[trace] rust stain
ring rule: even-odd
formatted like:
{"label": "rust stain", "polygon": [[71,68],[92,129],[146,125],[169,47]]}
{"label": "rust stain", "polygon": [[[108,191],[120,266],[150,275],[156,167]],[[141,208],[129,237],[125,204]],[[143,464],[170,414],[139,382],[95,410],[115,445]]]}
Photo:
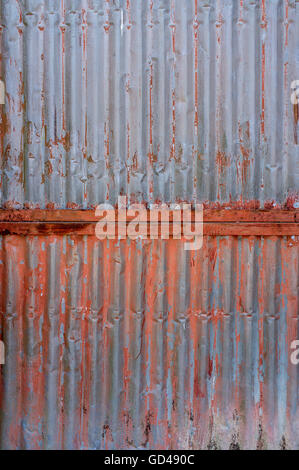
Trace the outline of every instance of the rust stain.
{"label": "rust stain", "polygon": [[265,43],[263,43],[262,46],[262,99],[261,108],[262,106],[261,113],[261,133],[264,138],[265,136],[265,70],[266,64],[265,47]]}
{"label": "rust stain", "polygon": [[50,159],[54,159],[53,151],[53,147],[59,148],[60,145],[64,148],[65,152],[69,152],[71,148],[71,141],[70,132],[67,132],[63,131],[64,135],[59,138],[47,140],[47,135],[45,145],[49,150],[50,155]]}
{"label": "rust stain", "polygon": [[[262,210],[258,211],[252,210],[230,210],[232,211],[211,209],[204,212],[204,236],[211,235],[216,236],[223,235],[248,236],[252,235],[257,236],[269,236],[273,235],[277,236],[292,235],[296,236],[299,232],[299,210],[270,210],[271,206],[269,204],[269,210]],[[95,231],[95,224],[99,221],[95,216],[94,211],[84,211],[76,210],[75,206],[70,204],[71,210],[7,210],[0,211],[0,233],[28,234],[38,234],[73,233],[85,235],[94,235]],[[149,213],[147,216],[147,238],[150,238]],[[170,239],[172,239],[172,222],[173,220],[171,216],[170,221]],[[133,219],[133,216],[128,219],[127,224]],[[116,211],[116,225],[118,218],[118,214]],[[191,219],[194,221],[194,212]]]}
{"label": "rust stain", "polygon": [[288,45],[289,29],[289,0],[284,0],[285,6],[285,47],[289,46]]}
{"label": "rust stain", "polygon": [[298,143],[298,130],[299,112],[299,105],[298,103],[293,105],[294,117],[294,139],[296,146]]}
{"label": "rust stain", "polygon": [[243,157],[240,166],[241,164],[241,170],[242,182],[245,183],[247,182],[247,177],[249,170],[249,169],[251,162],[250,153],[251,155],[250,140],[250,124],[248,120],[243,127],[242,127],[239,122],[239,132],[240,148],[242,156]]}
{"label": "rust stain", "polygon": [[218,170],[219,174],[223,173],[226,167],[228,167],[230,163],[230,158],[226,155],[227,154],[223,151],[218,150],[216,156],[216,163],[218,167]]}
{"label": "rust stain", "polygon": [[45,172],[46,176],[50,177],[49,176],[53,173],[53,168],[52,164],[50,160],[47,160],[45,163]]}
{"label": "rust stain", "polygon": [[173,89],[172,94],[172,136],[170,154],[170,159],[174,159],[175,161],[176,143],[175,135],[176,131],[176,116],[175,105],[176,107],[175,98],[175,92]]}

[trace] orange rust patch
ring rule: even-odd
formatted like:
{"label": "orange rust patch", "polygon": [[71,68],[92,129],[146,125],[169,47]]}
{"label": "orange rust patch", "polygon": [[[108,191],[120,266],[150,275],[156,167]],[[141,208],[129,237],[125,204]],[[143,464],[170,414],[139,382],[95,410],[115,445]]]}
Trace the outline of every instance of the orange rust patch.
{"label": "orange rust patch", "polygon": [[239,132],[240,148],[242,156],[243,157],[241,163],[241,170],[242,182],[246,184],[247,180],[248,170],[251,163],[250,155],[251,151],[250,146],[250,126],[248,120],[243,127],[239,123]]}
{"label": "orange rust patch", "polygon": [[230,160],[228,156],[223,152],[218,150],[216,157],[216,163],[218,167],[219,172],[222,173],[224,170],[229,164]]}
{"label": "orange rust patch", "polygon": [[297,129],[299,117],[299,105],[298,103],[293,105],[294,117],[294,137],[295,143],[297,146],[298,142],[298,136]]}
{"label": "orange rust patch", "polygon": [[[236,210],[211,210],[204,210],[204,235],[225,236],[229,235],[236,236],[270,236],[274,235],[281,236],[295,236],[299,235],[299,210],[260,210],[256,211]],[[95,216],[95,212],[91,210],[49,210],[34,209],[30,210],[0,210],[0,232],[3,234],[9,233],[24,234],[31,234],[74,233],[81,235],[95,235],[95,227],[99,219]],[[172,217],[170,217],[170,238],[172,238]],[[150,238],[150,227],[148,222],[147,229],[147,237]],[[116,229],[117,225],[118,215],[116,211]],[[132,220],[128,217],[127,224]],[[192,219],[194,222],[194,213],[192,213]],[[150,220],[149,213],[146,220]]]}

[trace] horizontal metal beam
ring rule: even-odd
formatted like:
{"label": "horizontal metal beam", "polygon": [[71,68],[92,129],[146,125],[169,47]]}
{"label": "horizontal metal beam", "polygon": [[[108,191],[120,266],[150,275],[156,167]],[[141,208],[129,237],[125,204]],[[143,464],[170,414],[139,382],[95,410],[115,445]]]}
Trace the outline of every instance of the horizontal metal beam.
{"label": "horizontal metal beam", "polygon": [[[204,222],[216,222],[235,223],[239,222],[280,223],[294,223],[299,222],[299,210],[295,209],[286,210],[276,209],[204,209]],[[95,216],[95,210],[59,209],[23,209],[19,210],[13,209],[0,209],[0,222],[31,222],[35,223],[42,222],[82,222],[86,223],[99,221],[99,217]],[[116,208],[116,219],[118,214]],[[126,218],[130,221],[130,216]]]}
{"label": "horizontal metal beam", "polygon": [[[207,209],[204,212],[204,235],[261,236],[299,236],[299,210],[257,210]],[[62,234],[95,235],[95,225],[100,219],[95,214],[95,210],[45,210],[39,209],[25,210],[0,210],[0,234],[41,235]],[[135,217],[127,217],[128,224]],[[116,210],[115,217],[118,223],[118,214]],[[170,216],[170,224],[172,224],[172,219]],[[194,219],[194,212],[191,217]]]}

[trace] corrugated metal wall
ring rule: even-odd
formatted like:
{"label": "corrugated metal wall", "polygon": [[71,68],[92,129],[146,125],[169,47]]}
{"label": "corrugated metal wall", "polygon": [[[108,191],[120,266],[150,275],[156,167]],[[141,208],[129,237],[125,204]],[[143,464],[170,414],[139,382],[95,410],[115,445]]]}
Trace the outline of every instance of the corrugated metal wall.
{"label": "corrugated metal wall", "polygon": [[52,203],[62,208],[76,204],[84,208],[108,200],[115,203],[118,195],[124,193],[135,199],[148,202],[157,199],[167,202],[178,200],[225,201],[240,199],[283,202],[290,191],[298,190],[299,166],[295,116],[291,99],[291,82],[299,78],[299,6],[291,0],[213,0],[209,1],[191,0],[34,0],[22,1],[2,0],[2,72],[6,85],[6,103],[2,124],[2,150],[3,154],[1,196],[2,205],[17,207],[27,204],[43,208]]}
{"label": "corrugated metal wall", "polygon": [[[0,235],[1,335],[6,347],[6,362],[1,371],[0,447],[5,448],[299,448],[298,368],[290,364],[290,342],[298,337],[299,242],[296,236],[205,236],[203,248],[197,252],[184,251],[182,241],[99,241],[92,235],[61,234],[45,235],[37,225],[38,236],[12,235],[5,226]],[[120,194],[127,194],[130,201],[205,202],[206,207],[251,208],[286,209],[298,223],[299,157],[298,106],[291,104],[291,82],[299,78],[299,4],[291,0],[1,0],[1,74],[6,86],[6,102],[1,111],[1,178],[0,193],[2,209],[87,209],[107,200],[114,204]]]}
{"label": "corrugated metal wall", "polygon": [[290,342],[298,337],[298,246],[283,238],[270,237],[265,240],[255,237],[206,237],[204,249],[191,253],[184,250],[181,241],[101,242],[92,237],[30,237],[6,236],[1,239],[1,268],[3,325],[8,353],[4,369],[1,411],[1,446],[12,448],[120,448],[150,447],[167,448],[228,447],[235,444],[243,447],[270,446],[279,447],[285,437],[289,446],[298,447],[298,369],[289,362]]}

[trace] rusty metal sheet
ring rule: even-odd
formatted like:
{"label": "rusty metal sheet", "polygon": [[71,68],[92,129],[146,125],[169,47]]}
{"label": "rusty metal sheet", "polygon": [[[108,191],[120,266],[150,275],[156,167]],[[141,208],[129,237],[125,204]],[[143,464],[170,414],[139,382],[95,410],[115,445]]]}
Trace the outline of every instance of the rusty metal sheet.
{"label": "rusty metal sheet", "polygon": [[[290,362],[290,343],[298,338],[299,184],[298,104],[291,103],[292,83],[299,79],[299,2],[284,0],[0,0],[0,78],[5,85],[5,102],[0,111],[0,336],[5,346],[5,364],[0,366],[0,449],[96,449],[299,448],[298,368]],[[128,195],[128,202],[205,202],[204,247],[196,252],[185,251],[180,240],[100,241],[94,237],[95,205],[105,202],[115,205],[119,195]]]}
{"label": "rusty metal sheet", "polygon": [[79,207],[86,208],[105,201],[116,202],[119,194],[127,194],[131,201],[219,201],[256,200],[263,206],[269,200],[281,205],[289,195],[298,193],[299,166],[298,149],[298,105],[293,105],[290,98],[292,81],[299,79],[298,49],[298,3],[293,0],[182,0],[29,0],[1,0],[1,74],[6,84],[6,98],[1,120],[1,203],[3,207]]}
{"label": "rusty metal sheet", "polygon": [[294,367],[289,360],[291,341],[298,337],[298,241],[282,237],[206,237],[203,249],[197,252],[186,252],[179,240],[131,242],[98,241],[95,237],[57,236],[21,237],[8,235],[1,238],[1,304],[3,337],[9,353],[2,374],[1,413],[1,448],[130,448],[274,448],[285,447],[298,448],[298,367]]}

